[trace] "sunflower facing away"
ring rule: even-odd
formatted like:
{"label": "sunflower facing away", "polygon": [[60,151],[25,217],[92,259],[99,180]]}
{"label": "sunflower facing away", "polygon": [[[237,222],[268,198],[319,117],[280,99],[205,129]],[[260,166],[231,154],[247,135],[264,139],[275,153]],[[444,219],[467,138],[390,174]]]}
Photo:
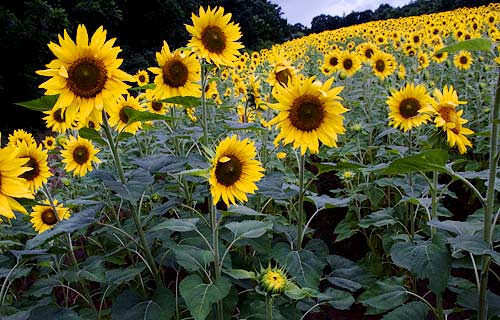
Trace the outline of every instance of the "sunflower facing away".
{"label": "sunflower facing away", "polygon": [[54,199],[55,212],[47,199],[42,202],[46,205],[37,205],[33,207],[29,217],[31,217],[30,221],[33,225],[33,227],[39,234],[51,228],[61,221],[70,217],[70,213],[68,208],[63,207],[63,205],[58,203],[57,199]]}
{"label": "sunflower facing away", "polygon": [[129,95],[125,97],[120,97],[110,109],[109,107],[109,124],[115,128],[119,132],[123,131],[134,134],[142,127],[142,123],[139,120],[128,124],[129,118],[126,112],[127,108],[136,110],[141,111],[144,109],[137,98]]}
{"label": "sunflower facing away", "polygon": [[8,146],[0,149],[0,216],[3,216],[9,219],[15,218],[13,210],[27,214],[26,209],[13,198],[27,198],[32,199],[35,198],[25,182],[25,179],[21,178],[20,176],[31,169],[25,165],[29,160],[26,158],[19,158],[17,148],[13,146]]}
{"label": "sunflower facing away", "polygon": [[192,47],[194,51],[198,53],[199,57],[205,59],[210,63],[214,63],[217,65],[223,65],[232,66],[234,62],[240,54],[238,50],[245,47],[238,41],[242,36],[239,25],[233,22],[229,22],[232,16],[230,13],[224,14],[224,8],[220,7],[216,7],[211,10],[210,5],[206,11],[200,6],[198,17],[193,13],[191,18],[194,26],[189,25],[185,25],[187,30],[192,36],[188,46]]}
{"label": "sunflower facing away", "polygon": [[296,149],[300,147],[302,156],[308,149],[313,153],[319,153],[319,141],[330,147],[336,147],[337,135],[346,132],[343,123],[343,112],[349,111],[340,104],[341,97],[337,96],[343,89],[343,87],[338,87],[330,88],[333,82],[333,78],[329,78],[323,85],[313,77],[292,83],[289,88],[277,87],[273,94],[278,103],[270,105],[273,108],[281,112],[267,124],[269,125],[276,125],[280,132],[274,141],[276,145],[281,139],[285,145],[293,142],[293,147]]}
{"label": "sunflower facing away", "polygon": [[239,140],[235,134],[220,142],[216,149],[216,154],[212,164],[209,181],[214,204],[217,204],[221,198],[226,205],[232,204],[236,204],[236,199],[245,202],[248,200],[246,194],[249,193],[253,194],[257,188],[255,183],[262,178],[264,169],[259,161],[254,159],[257,153],[254,144],[247,139]]}
{"label": "sunflower facing away", "polygon": [[23,158],[27,158],[28,162],[24,165],[31,168],[30,170],[23,173],[23,174],[19,176],[27,181],[25,182],[30,190],[34,193],[39,190],[52,174],[49,169],[47,161],[48,155],[47,150],[42,150],[42,145],[32,144],[27,144],[26,142],[22,142],[18,147],[18,157]]}
{"label": "sunflower facing away", "polygon": [[434,121],[437,128],[441,128],[446,134],[448,144],[452,147],[457,147],[460,154],[463,154],[467,152],[467,147],[472,147],[472,143],[465,136],[475,133],[473,131],[462,126],[464,124],[468,122],[466,119],[462,118],[463,110],[456,111],[456,109],[459,104],[464,104],[467,102],[458,100],[458,94],[451,85],[449,88],[445,86],[442,93],[439,89],[434,89],[434,95],[436,99],[431,105],[423,110],[434,114]]}
{"label": "sunflower facing away", "polygon": [[100,161],[96,155],[100,150],[94,148],[93,144],[88,140],[79,136],[76,138],[70,135],[70,139],[65,144],[65,148],[60,152],[63,158],[62,162],[66,164],[64,169],[68,172],[72,172],[74,176],[84,176],[88,171],[92,171],[92,163],[100,163]]}
{"label": "sunflower facing away", "polygon": [[113,104],[117,97],[125,93],[130,86],[122,81],[134,81],[134,77],[118,69],[122,62],[117,56],[121,49],[113,46],[115,38],[106,41],[106,32],[102,26],[98,28],[90,39],[84,25],[78,25],[75,44],[65,29],[63,37],[59,35],[59,45],[52,42],[48,44],[49,48],[57,58],[45,66],[49,69],[37,71],[37,74],[51,78],[39,86],[46,90],[45,95],[59,95],[58,99],[53,108],[61,109],[68,119],[75,119],[78,113],[80,119],[85,119],[94,109],[102,110],[104,106]]}
{"label": "sunflower facing away", "polygon": [[422,110],[433,103],[433,99],[429,95],[423,85],[406,84],[406,86],[398,91],[393,91],[390,97],[386,101],[390,109],[388,116],[389,120],[389,124],[396,128],[402,129],[405,132],[413,128],[425,123],[430,120],[430,116]]}
{"label": "sunflower facing away", "polygon": [[23,141],[27,143],[28,144],[36,144],[36,141],[31,133],[29,133],[22,129],[15,129],[12,134],[9,134],[8,139],[8,145],[11,146],[15,146],[13,147],[20,145]]}
{"label": "sunflower facing away", "polygon": [[195,82],[200,81],[200,65],[197,60],[195,55],[189,52],[187,53],[176,50],[172,54],[166,41],[164,41],[161,52],[156,52],[156,57],[159,67],[151,67],[147,69],[156,75],[154,81],[156,88],[153,94],[159,99],[163,99],[178,96],[201,96],[200,85]]}
{"label": "sunflower facing away", "polygon": [[270,264],[267,268],[263,269],[261,268],[258,278],[259,286],[266,292],[270,294],[279,294],[285,291],[289,283],[289,280],[285,271],[283,267],[273,267],[272,268]]}

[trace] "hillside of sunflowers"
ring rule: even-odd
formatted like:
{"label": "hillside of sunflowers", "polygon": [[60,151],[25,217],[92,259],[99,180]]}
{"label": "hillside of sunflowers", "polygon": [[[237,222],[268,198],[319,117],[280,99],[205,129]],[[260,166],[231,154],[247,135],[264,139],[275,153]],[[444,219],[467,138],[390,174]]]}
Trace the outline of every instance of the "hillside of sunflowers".
{"label": "hillside of sunflowers", "polygon": [[245,50],[239,23],[222,7],[200,7],[184,25],[191,38],[183,47],[173,48],[165,38],[155,56],[155,64],[130,74],[121,69],[126,57],[105,25],[91,31],[81,23],[74,34],[64,30],[44,48],[53,55],[36,74],[44,95],[35,100],[19,101],[16,106],[41,112],[49,134],[41,136],[20,128],[10,132],[0,151],[0,319],[196,319],[409,319],[500,319],[500,203],[498,178],[500,109],[500,3],[484,6],[403,18],[376,21],[305,36],[258,51]]}

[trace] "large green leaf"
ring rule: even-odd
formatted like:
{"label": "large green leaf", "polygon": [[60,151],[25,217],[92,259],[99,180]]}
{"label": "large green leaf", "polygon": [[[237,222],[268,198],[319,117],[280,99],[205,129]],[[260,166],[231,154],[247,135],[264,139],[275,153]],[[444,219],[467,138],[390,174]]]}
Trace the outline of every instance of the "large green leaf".
{"label": "large green leaf", "polygon": [[354,235],[357,231],[358,222],[356,216],[353,212],[348,212],[343,220],[338,223],[334,230],[334,234],[338,235],[337,236],[334,242],[338,242],[349,238]]}
{"label": "large green leaf", "polygon": [[394,244],[391,249],[391,255],[392,259],[395,264],[408,270],[415,274],[419,279],[429,279],[429,287],[435,294],[442,294],[447,286],[450,269],[451,258],[443,241],[434,241],[434,243],[430,241],[402,242]]}
{"label": "large green leaf", "polygon": [[373,212],[369,215],[362,219],[358,224],[361,228],[367,228],[372,226],[376,227],[380,227],[397,223],[397,220],[393,216],[393,208],[385,208],[378,211]]}
{"label": "large green leaf", "polygon": [[428,308],[426,304],[420,301],[414,301],[405,304],[397,308],[385,315],[382,319],[385,320],[423,320],[427,319]]}
{"label": "large green leaf", "polygon": [[437,51],[436,54],[447,52],[450,53],[454,53],[463,50],[473,51],[478,50],[487,52],[491,52],[493,44],[492,44],[491,40],[484,38],[478,38],[474,39],[471,39],[458,42],[447,46]]}
{"label": "large green leaf", "polygon": [[201,105],[201,100],[199,97],[189,96],[179,96],[175,97],[172,97],[160,100],[159,102],[163,102],[170,103],[178,105],[180,105],[188,107],[196,107]]}
{"label": "large green leaf", "polygon": [[322,195],[320,196],[309,196],[305,198],[306,201],[310,201],[314,203],[318,211],[319,210],[326,208],[347,207],[351,201],[353,199],[349,198],[334,198],[330,197],[327,195]]}
{"label": "large green leaf", "polygon": [[128,117],[128,122],[126,123],[130,124],[138,121],[145,122],[143,121],[162,120],[173,120],[174,118],[167,116],[150,112],[137,110],[130,108],[125,108],[125,113],[126,113]]}
{"label": "large green leaf", "polygon": [[332,272],[328,275],[327,280],[334,285],[348,290],[354,292],[363,287],[367,287],[375,281],[374,275],[364,268],[349,260],[341,256],[335,255],[329,255],[327,258],[328,264],[330,265]]}
{"label": "large green leaf", "polygon": [[82,138],[84,138],[98,143],[104,145],[106,145],[106,143],[102,137],[99,133],[99,132],[94,129],[90,128],[82,128],[78,131],[78,135]]}
{"label": "large green leaf", "polygon": [[447,172],[446,164],[448,159],[448,153],[444,150],[436,149],[422,151],[418,154],[394,160],[389,166],[382,170],[382,174],[389,175],[401,174],[413,172],[428,172],[430,171]]}
{"label": "large green leaf", "polygon": [[171,291],[165,288],[158,288],[151,300],[144,300],[142,296],[132,289],[128,289],[121,293],[113,302],[111,315],[112,319],[125,320],[137,320],[135,319],[151,320],[162,319],[167,320],[171,319],[175,312],[175,298]]}
{"label": "large green leaf", "polygon": [[223,277],[219,277],[215,282],[207,284],[203,282],[202,278],[197,275],[190,275],[184,278],[180,284],[180,293],[184,300],[191,314],[195,320],[204,320],[210,312],[213,304],[221,300],[229,294],[231,287],[231,282],[227,279]]}
{"label": "large green leaf", "polygon": [[481,234],[477,234],[473,235],[459,235],[453,238],[449,238],[448,241],[455,249],[459,249],[464,250],[470,252],[475,255],[487,255],[491,256],[496,263],[500,265],[500,253],[495,251],[491,249],[488,245],[483,239]]}
{"label": "large green leaf", "polygon": [[151,232],[159,231],[165,229],[172,230],[170,231],[185,232],[192,231],[197,229],[196,223],[197,224],[199,220],[199,218],[189,218],[187,219],[169,219],[158,224],[151,228]]}
{"label": "large green leaf", "polygon": [[213,260],[214,256],[212,252],[208,250],[204,250],[194,246],[184,245],[178,245],[172,248],[172,250],[176,258],[176,262],[188,271],[193,272],[201,269],[205,269]]}
{"label": "large green leaf", "polygon": [[404,281],[404,277],[392,277],[383,280],[377,281],[358,297],[358,301],[364,305],[365,305],[371,308],[365,314],[377,314],[385,312],[399,306],[405,302],[407,298],[406,290],[403,286]]}
{"label": "large green leaf", "polygon": [[39,112],[46,111],[52,109],[56,102],[59,96],[60,95],[47,95],[45,96],[41,96],[43,97],[37,99],[28,101],[15,103],[17,105],[36,111],[41,111]]}
{"label": "large green leaf", "polygon": [[124,269],[118,269],[108,270],[106,273],[106,282],[110,284],[117,285],[128,282],[132,280],[140,274],[145,269],[145,265],[139,265],[141,266],[122,268]]}
{"label": "large green leaf", "polygon": [[273,225],[271,222],[266,222],[254,220],[246,220],[241,222],[231,222],[224,225],[224,227],[230,230],[234,235],[235,239],[258,238],[266,233],[267,231],[272,229]]}

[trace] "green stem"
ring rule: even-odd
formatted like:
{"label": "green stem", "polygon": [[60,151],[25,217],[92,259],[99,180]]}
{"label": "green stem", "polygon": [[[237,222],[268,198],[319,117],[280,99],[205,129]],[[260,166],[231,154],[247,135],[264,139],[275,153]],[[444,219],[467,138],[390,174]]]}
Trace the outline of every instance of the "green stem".
{"label": "green stem", "polygon": [[204,139],[203,142],[208,148],[208,118],[206,100],[206,95],[205,90],[207,83],[206,68],[205,64],[207,64],[203,58],[201,61],[200,59],[201,67],[201,93],[202,115],[201,124],[203,131],[203,135]]}
{"label": "green stem", "polygon": [[[437,199],[438,177],[438,171],[433,171],[432,187],[431,188],[432,203],[431,216],[432,220],[437,220],[437,207],[438,203]],[[436,305],[437,309],[436,311],[437,315],[437,319],[440,320],[444,319],[443,309],[443,299],[441,294],[436,294]],[[432,226],[431,227],[431,237],[434,238],[437,232],[437,228]]]}
{"label": "green stem", "polygon": [[[134,223],[136,227],[139,237],[139,239],[147,261],[150,267],[153,276],[158,287],[159,288],[163,288],[164,286],[158,269],[154,258],[147,242],[145,236],[140,218],[140,214],[137,210],[134,204],[128,201],[131,211]],[[121,160],[118,154],[117,146],[111,133],[111,130],[107,118],[107,114],[103,110],[103,126],[107,141],[112,153],[113,158],[121,183],[125,185],[126,184],[126,180],[122,165]]]}
{"label": "green stem", "polygon": [[299,200],[298,204],[297,225],[297,250],[300,251],[302,247],[303,237],[303,232],[304,212],[303,208],[304,196],[305,191],[304,188],[304,181],[305,159],[305,155],[301,155],[299,163]]}
{"label": "green stem", "polygon": [[[500,113],[500,71],[499,74],[495,90],[495,95],[491,122],[489,162],[489,176],[486,200],[486,206],[484,212],[484,218],[483,239],[491,249],[492,245],[492,239],[491,235],[492,223],[492,218],[495,201],[495,192],[496,172],[498,161],[496,157],[498,150],[498,140],[499,126],[498,122]],[[488,276],[491,259],[490,256],[486,254],[482,256],[481,268],[482,266],[480,286],[479,290],[478,315],[478,320],[486,320],[488,307],[487,300],[487,296]]]}
{"label": "green stem", "polygon": [[266,295],[266,319],[268,320],[272,320],[273,318],[273,314],[272,316],[273,310],[273,298],[272,296],[270,297]]}

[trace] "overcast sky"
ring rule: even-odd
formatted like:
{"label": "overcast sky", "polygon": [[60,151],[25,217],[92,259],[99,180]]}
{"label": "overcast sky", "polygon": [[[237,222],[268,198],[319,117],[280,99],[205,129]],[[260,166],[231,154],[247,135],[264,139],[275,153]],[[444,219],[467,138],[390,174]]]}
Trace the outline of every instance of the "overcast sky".
{"label": "overcast sky", "polygon": [[333,16],[341,16],[345,13],[346,15],[354,11],[374,10],[378,8],[380,4],[388,4],[394,7],[399,7],[411,2],[411,0],[270,0],[270,2],[277,4],[282,8],[283,16],[288,22],[290,24],[300,23],[307,27],[311,27],[311,22],[313,18],[321,14],[327,14]]}

